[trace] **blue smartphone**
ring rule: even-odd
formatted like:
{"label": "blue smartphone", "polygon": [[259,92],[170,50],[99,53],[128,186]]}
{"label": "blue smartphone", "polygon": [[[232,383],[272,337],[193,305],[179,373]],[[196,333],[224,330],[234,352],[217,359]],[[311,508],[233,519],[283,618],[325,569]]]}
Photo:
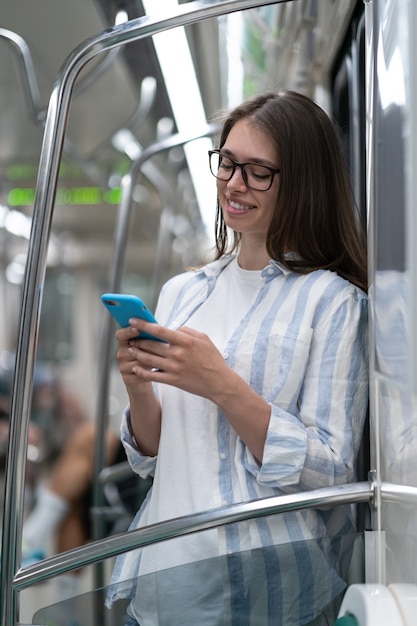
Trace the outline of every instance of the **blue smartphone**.
{"label": "blue smartphone", "polygon": [[[129,319],[134,318],[142,319],[149,322],[156,323],[154,316],[142,300],[138,296],[127,294],[119,294],[107,293],[102,295],[101,299],[104,305],[116,320],[120,327],[125,328],[129,326]],[[162,340],[148,333],[142,331],[138,337],[145,339],[152,339],[158,341]]]}

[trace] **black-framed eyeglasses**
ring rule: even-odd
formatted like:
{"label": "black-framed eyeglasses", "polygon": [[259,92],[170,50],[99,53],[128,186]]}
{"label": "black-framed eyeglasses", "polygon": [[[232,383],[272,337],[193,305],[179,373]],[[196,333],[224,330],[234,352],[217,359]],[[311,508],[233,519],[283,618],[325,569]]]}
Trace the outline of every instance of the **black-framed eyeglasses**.
{"label": "black-framed eyeglasses", "polygon": [[276,169],[262,164],[254,163],[239,163],[217,150],[211,150],[208,152],[209,156],[210,172],[218,179],[224,181],[229,181],[233,176],[237,167],[241,169],[243,181],[248,188],[260,191],[266,191],[271,188],[275,175],[280,173],[281,169]]}

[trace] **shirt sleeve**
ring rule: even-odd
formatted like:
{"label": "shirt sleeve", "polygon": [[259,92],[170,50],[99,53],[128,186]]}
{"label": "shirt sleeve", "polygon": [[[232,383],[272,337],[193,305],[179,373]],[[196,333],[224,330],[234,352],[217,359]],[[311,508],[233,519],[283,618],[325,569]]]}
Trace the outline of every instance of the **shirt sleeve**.
{"label": "shirt sleeve", "polygon": [[[128,404],[123,414],[120,429],[121,437],[121,441],[125,449],[128,461],[133,471],[143,478],[154,475],[157,457],[149,457],[142,454],[133,436],[130,421],[130,408]],[[185,272],[172,278],[163,285],[155,311],[155,316],[158,322],[164,325],[167,325],[170,313],[175,310],[178,305],[176,302],[177,295],[183,285],[193,273]],[[154,389],[156,395],[158,398],[158,388],[155,383]]]}
{"label": "shirt sleeve", "polygon": [[131,432],[130,423],[130,414],[129,407],[127,407],[124,412],[121,424],[121,440],[126,452],[127,458],[132,470],[142,478],[146,478],[154,475],[157,456],[153,457],[146,456],[141,453]]}
{"label": "shirt sleeve", "polygon": [[290,492],[294,489],[306,490],[348,483],[355,479],[355,464],[368,403],[367,336],[367,301],[365,295],[359,295],[337,302],[314,331],[300,393],[295,404],[297,410],[291,411],[271,403],[271,416],[265,444],[262,464],[257,463],[249,451],[245,452],[247,470],[255,475],[260,484]]}

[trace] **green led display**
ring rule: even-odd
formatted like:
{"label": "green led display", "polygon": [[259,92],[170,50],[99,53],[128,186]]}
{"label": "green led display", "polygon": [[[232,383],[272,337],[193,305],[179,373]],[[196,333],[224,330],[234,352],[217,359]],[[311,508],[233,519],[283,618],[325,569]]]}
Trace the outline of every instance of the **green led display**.
{"label": "green led display", "polygon": [[[109,190],[105,190],[98,187],[90,186],[88,187],[65,187],[57,189],[56,200],[56,205],[84,205],[119,204],[121,196],[121,189],[117,188]],[[10,190],[7,197],[7,202],[10,207],[27,206],[33,206],[35,197],[35,188],[16,187]]]}

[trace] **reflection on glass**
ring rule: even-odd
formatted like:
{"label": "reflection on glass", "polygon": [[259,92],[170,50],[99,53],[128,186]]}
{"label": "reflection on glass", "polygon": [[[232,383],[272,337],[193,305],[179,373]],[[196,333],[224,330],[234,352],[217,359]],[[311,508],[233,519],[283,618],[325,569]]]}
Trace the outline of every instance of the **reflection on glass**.
{"label": "reflection on glass", "polygon": [[[157,624],[161,626],[170,626],[176,624],[184,626],[244,624],[248,626],[260,626],[273,625],[298,626],[312,622],[317,610],[327,606],[331,614],[336,616],[346,584],[348,570],[355,541],[362,543],[361,535],[352,534],[317,540],[296,542],[217,557],[194,562],[152,573],[135,580],[123,581],[118,585],[79,596],[40,610],[33,617],[33,624],[47,624],[51,626],[94,626],[93,624],[123,626],[129,624],[129,601],[125,599],[112,600],[129,589],[137,587],[137,593],[141,594],[147,615],[142,624]],[[309,598],[300,591],[300,579],[310,590]],[[314,564],[314,572],[304,566],[311,560]],[[357,579],[351,582],[364,582]]]}
{"label": "reflection on glass", "polygon": [[[374,249],[375,272],[373,278],[375,369],[375,431],[379,436],[376,453],[380,463],[382,481],[417,486],[417,406],[413,386],[413,363],[416,347],[412,344],[416,322],[414,318],[415,262],[411,260],[415,253],[410,233],[414,219],[410,188],[413,165],[410,159],[414,149],[411,145],[413,116],[409,85],[414,61],[410,53],[411,23],[410,5],[394,0],[383,0],[374,15],[374,51],[376,76],[373,85],[373,93],[371,164],[369,182],[374,225]],[[384,501],[381,512],[381,528],[385,531],[386,545],[386,582],[417,582],[416,554],[417,536],[416,530],[417,510],[406,503],[389,504]]]}
{"label": "reflection on glass", "polygon": [[375,357],[378,376],[378,403],[382,451],[381,458],[382,478],[386,481],[417,486],[417,405],[412,389],[410,344],[411,340],[410,323],[408,311],[410,288],[410,276],[406,272],[386,271],[375,274],[375,300],[377,304],[375,312]]}

